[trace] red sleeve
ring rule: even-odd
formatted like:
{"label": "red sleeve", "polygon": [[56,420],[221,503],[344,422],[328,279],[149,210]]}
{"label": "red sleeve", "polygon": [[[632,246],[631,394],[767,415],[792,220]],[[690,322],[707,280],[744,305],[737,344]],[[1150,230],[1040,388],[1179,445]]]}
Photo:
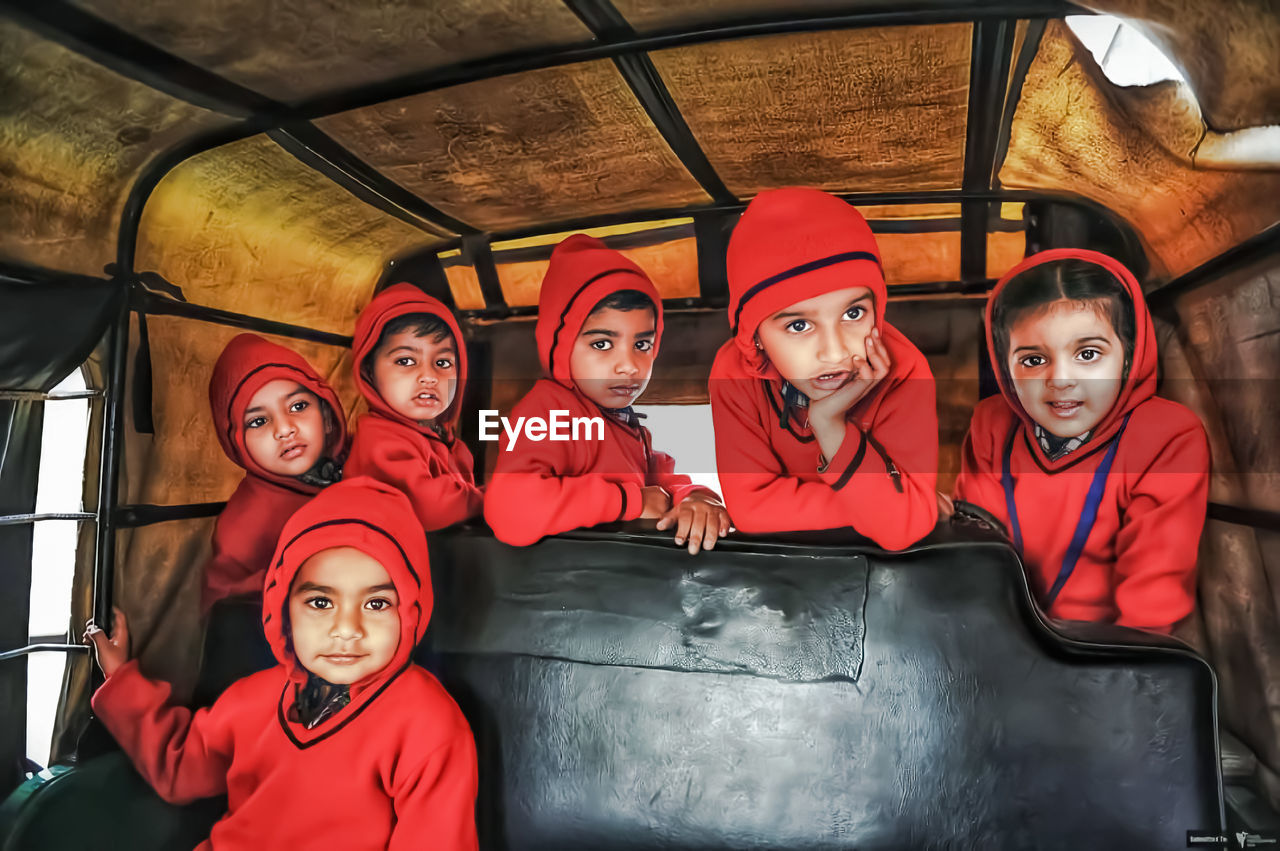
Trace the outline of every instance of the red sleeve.
{"label": "red sleeve", "polygon": [[1119,614],[1116,622],[1121,625],[1152,628],[1168,628],[1194,609],[1198,550],[1207,509],[1210,461],[1207,440],[1198,419],[1169,442],[1148,469],[1132,487],[1116,542],[1115,601]]}
{"label": "red sleeve", "polygon": [[[1000,481],[1000,459],[996,456],[997,448],[1006,435],[1010,423],[992,415],[991,405],[997,404],[1005,405],[1001,397],[991,404],[985,400],[976,408],[962,446],[961,459],[961,469],[954,486],[954,497],[958,500],[963,500],[986,510],[1007,524],[1007,516],[1003,490]],[[1004,434],[997,438],[991,433],[998,430],[1003,421]]]}
{"label": "red sleeve", "polygon": [[231,764],[232,740],[228,719],[227,701],[233,692],[226,693],[210,708],[199,709],[194,713],[187,709],[169,704],[170,688],[167,684],[150,680],[142,675],[135,660],[131,660],[115,672],[94,694],[91,703],[94,710],[127,754],[139,772],[166,802],[183,805],[197,799],[223,794],[227,791],[226,776]]}
{"label": "red sleeve", "polygon": [[430,847],[442,851],[474,851],[478,846],[475,817],[475,803],[478,785],[477,761],[474,744],[464,722],[459,731],[424,759],[414,760],[401,753],[391,791],[396,821],[387,847],[388,851],[405,851],[422,848],[426,837],[430,837]]}
{"label": "red sleeve", "polygon": [[357,435],[348,464],[349,475],[368,475],[400,490],[408,496],[421,523],[427,531],[437,530],[460,523],[479,514],[483,503],[483,494],[467,476],[452,469],[447,454],[454,451],[460,463],[471,463],[471,455],[464,445],[458,450],[459,441],[455,441],[452,449],[442,442],[424,438],[430,450],[426,455],[408,439],[401,439],[379,426],[377,435]]}
{"label": "red sleeve", "polygon": [[666,453],[655,452],[651,453],[651,467],[646,483],[664,488],[670,494],[673,507],[695,493],[702,493],[720,502],[720,495],[713,490],[704,486],[694,484],[688,475],[674,473],[675,459]]}
{"label": "red sleeve", "polygon": [[743,381],[711,381],[718,466],[729,512],[738,528],[751,533],[849,527],[888,550],[904,549],[927,534],[936,523],[937,418],[933,378],[928,376],[905,380],[888,391],[869,435],[850,423],[841,447],[818,481],[806,481],[789,474],[768,443],[764,427],[747,392],[753,386]]}
{"label": "red sleeve", "polygon": [[501,452],[494,474],[487,487],[484,509],[485,518],[499,540],[515,546],[527,546],[546,536],[574,529],[638,517],[643,509],[643,495],[638,484],[612,482],[600,474],[561,476],[555,472],[565,468],[569,443],[521,441],[513,450]]}

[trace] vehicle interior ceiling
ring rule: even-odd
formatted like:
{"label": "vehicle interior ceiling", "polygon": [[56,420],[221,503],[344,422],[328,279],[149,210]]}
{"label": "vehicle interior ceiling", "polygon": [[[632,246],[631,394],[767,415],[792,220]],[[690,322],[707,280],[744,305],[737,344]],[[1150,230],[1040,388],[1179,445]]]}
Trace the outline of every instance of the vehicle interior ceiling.
{"label": "vehicle interior ceiling", "polygon": [[[583,228],[626,252],[651,274],[670,312],[661,357],[644,404],[704,404],[712,354],[727,337],[724,247],[738,213],[758,191],[800,183],[839,193],[861,209],[877,232],[892,300],[888,316],[927,354],[939,387],[941,490],[951,488],[970,414],[988,380],[980,325],[984,296],[996,279],[1032,250],[1082,244],[1113,253],[1139,273],[1159,325],[1163,392],[1201,415],[1214,452],[1210,511],[1201,551],[1200,611],[1183,636],[1211,660],[1219,677],[1221,725],[1241,741],[1258,788],[1280,805],[1280,482],[1273,374],[1280,365],[1279,167],[1239,140],[1280,121],[1280,22],[1264,0],[1205,5],[1186,0],[1099,0],[981,4],[924,2],[888,9],[863,3],[701,0],[455,0],[404,13],[398,5],[352,0],[339,20],[310,0],[155,0],[63,0],[0,6],[0,157],[8,188],[0,197],[0,273],[15,281],[89,280],[128,292],[127,334],[97,348],[85,367],[91,386],[112,391],[95,403],[84,501],[112,522],[82,525],[72,622],[81,624],[108,595],[128,608],[135,649],[147,670],[189,693],[199,655],[198,575],[217,510],[241,472],[216,449],[205,394],[210,368],[228,339],[248,328],[296,348],[333,382],[353,418],[360,413],[347,346],[356,316],[377,287],[408,279],[456,308],[469,331],[475,381],[466,405],[507,410],[537,377],[532,319],[551,246]],[[1123,87],[1112,83],[1063,19],[1072,15],[1119,15],[1175,61],[1187,80]],[[71,753],[87,701],[89,663],[77,656],[66,681],[54,757]],[[100,456],[119,451],[119,490],[99,500]]]}

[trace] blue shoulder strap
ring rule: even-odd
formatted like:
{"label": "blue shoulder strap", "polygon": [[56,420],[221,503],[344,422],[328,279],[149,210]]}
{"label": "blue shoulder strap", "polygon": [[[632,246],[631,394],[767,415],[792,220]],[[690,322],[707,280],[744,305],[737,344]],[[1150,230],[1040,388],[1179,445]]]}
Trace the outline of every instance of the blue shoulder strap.
{"label": "blue shoulder strap", "polygon": [[[1063,587],[1073,572],[1095,522],[1105,489],[1106,481],[1118,450],[1118,446],[1131,414],[1127,414],[1116,434],[1111,440],[1104,456],[1092,478],[1083,508],[1058,574],[1042,603],[1043,610],[1047,612],[1052,606]],[[1010,463],[1013,446],[1018,427],[1015,422],[1006,441],[1002,462],[1002,483],[1015,546],[1018,552],[1022,553],[1022,540],[1014,492],[1014,483]]]}

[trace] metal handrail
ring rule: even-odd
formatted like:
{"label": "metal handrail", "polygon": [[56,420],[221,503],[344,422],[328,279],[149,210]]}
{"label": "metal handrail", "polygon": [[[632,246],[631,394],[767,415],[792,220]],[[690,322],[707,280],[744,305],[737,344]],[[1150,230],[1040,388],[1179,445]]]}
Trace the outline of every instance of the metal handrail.
{"label": "metal handrail", "polygon": [[95,513],[79,512],[51,512],[49,513],[35,513],[0,516],[0,526],[29,524],[40,521],[55,520],[96,521],[97,517]]}
{"label": "metal handrail", "polygon": [[65,644],[39,643],[0,653],[0,662],[17,658],[38,652],[88,653],[90,649],[88,645],[80,644]]}

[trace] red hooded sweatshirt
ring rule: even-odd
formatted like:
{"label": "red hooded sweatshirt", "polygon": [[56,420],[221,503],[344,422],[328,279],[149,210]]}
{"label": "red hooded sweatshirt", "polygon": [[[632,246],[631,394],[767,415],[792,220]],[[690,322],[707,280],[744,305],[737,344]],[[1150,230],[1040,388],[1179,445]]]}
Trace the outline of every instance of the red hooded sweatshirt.
{"label": "red hooded sweatshirt", "polygon": [[[168,704],[169,685],[145,679],[134,660],[119,668],[94,695],[91,705],[142,774],[164,800],[178,804],[221,794],[228,795],[228,810],[198,851],[257,851],[263,849],[402,851],[427,847],[444,851],[477,848],[474,813],[478,777],[474,743],[464,716],[436,679],[409,659],[429,620],[431,603],[427,547],[423,532],[403,494],[363,477],[334,484],[301,509],[286,525],[273,560],[263,601],[263,627],[280,665],[235,682],[212,706],[194,711]],[[332,547],[355,547],[384,565],[399,595],[400,641],[391,663],[350,687],[350,703],[310,730],[288,717],[297,690],[308,678],[293,654],[286,626],[290,586],[303,561]]]}
{"label": "red hooded sweatshirt", "polygon": [[[360,417],[345,470],[347,475],[366,475],[392,485],[408,496],[423,527],[430,532],[460,523],[480,513],[484,496],[475,483],[473,457],[468,447],[455,434],[467,377],[467,358],[461,330],[448,307],[407,282],[392,286],[375,296],[359,317],[353,343],[355,382],[369,404],[370,412]],[[360,365],[374,351],[382,331],[389,321],[410,314],[428,314],[443,320],[453,335],[457,353],[457,386],[452,404],[437,420],[442,433],[394,411],[361,372]]]}
{"label": "red hooded sweatshirt", "polygon": [[650,432],[641,425],[628,425],[604,410],[577,389],[569,368],[570,352],[590,312],[606,297],[624,290],[639,290],[653,301],[656,321],[653,351],[656,356],[663,330],[662,299],[646,274],[633,262],[593,237],[577,233],[556,245],[540,293],[535,337],[544,375],[514,408],[511,417],[549,417],[552,410],[567,410],[569,417],[597,417],[604,421],[604,440],[534,441],[521,437],[510,451],[502,449],[486,492],[485,518],[499,539],[511,545],[528,546],[543,537],[578,528],[638,518],[643,510],[642,487],[661,486],[677,504],[695,491],[715,492],[692,484],[690,477],[674,474],[675,459],[652,449]]}
{"label": "red hooded sweatshirt", "polygon": [[[984,508],[1004,523],[1020,546],[1031,586],[1042,604],[1056,581],[1079,528],[1084,537],[1075,566],[1046,613],[1061,619],[1116,622],[1122,625],[1164,629],[1187,615],[1194,608],[1197,549],[1206,514],[1210,457],[1206,437],[1199,419],[1183,405],[1156,397],[1157,355],[1155,331],[1139,283],[1122,264],[1095,251],[1056,249],[1035,254],[1008,272],[993,290],[986,307],[987,343],[1002,394],[982,400],[976,407],[962,453],[962,468],[954,496]],[[997,357],[991,325],[995,305],[1008,281],[1036,265],[1074,258],[1100,265],[1124,285],[1132,300],[1136,322],[1132,366],[1117,401],[1083,446],[1051,461],[1034,435],[1035,424],[1019,402]],[[1092,528],[1080,523],[1089,489],[1100,478],[1100,499]],[[1007,447],[1012,503],[1006,499],[1004,468]],[[1111,465],[1104,479],[1096,475],[1110,453]],[[1012,523],[1010,504],[1016,509],[1017,523]]]}
{"label": "red hooded sweatshirt", "polygon": [[345,416],[337,395],[302,356],[293,351],[252,334],[240,334],[228,343],[215,365],[209,387],[210,403],[217,437],[226,455],[247,472],[215,523],[212,557],[204,567],[201,600],[205,613],[219,599],[235,595],[261,592],[268,562],[286,520],[320,490],[294,477],[270,473],[251,458],[244,441],[244,414],[253,395],[267,383],[280,379],[294,381],[316,395],[330,410],[334,429],[329,435],[324,455],[339,462],[347,442]]}
{"label": "red hooded sweatshirt", "polygon": [[[728,313],[734,336],[716,354],[710,383],[718,472],[734,524],[744,532],[761,533],[850,527],[888,550],[908,547],[934,529],[937,515],[936,479],[938,448],[935,384],[926,359],[902,333],[884,321],[887,292],[874,236],[859,211],[836,197],[814,189],[788,188],[763,192],[750,203],[730,239],[727,262],[730,301]],[[784,402],[784,380],[754,343],[760,322],[797,302],[856,285],[871,289],[876,323],[891,360],[890,373],[848,412],[845,437],[837,453],[820,473],[821,450],[807,422],[806,412]]]}

